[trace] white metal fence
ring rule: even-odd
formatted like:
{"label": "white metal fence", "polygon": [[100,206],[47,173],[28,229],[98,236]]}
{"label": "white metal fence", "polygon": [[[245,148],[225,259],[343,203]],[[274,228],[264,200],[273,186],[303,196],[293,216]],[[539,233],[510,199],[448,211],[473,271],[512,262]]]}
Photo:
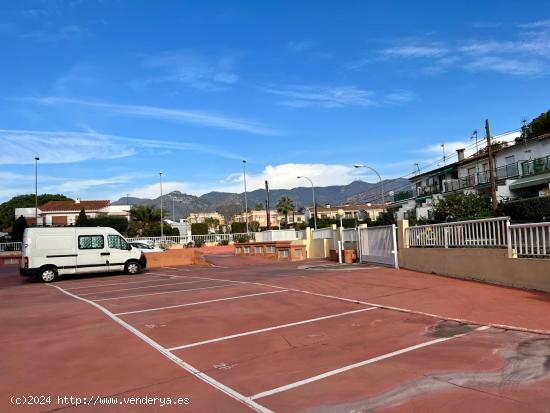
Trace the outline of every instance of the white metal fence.
{"label": "white metal fence", "polygon": [[428,225],[415,226],[408,228],[407,233],[409,247],[438,247],[442,248],[457,247],[483,247],[496,248],[508,246],[508,239],[507,228],[509,225],[509,217],[501,217],[495,218]]}
{"label": "white metal fence", "polygon": [[365,227],[361,227],[356,230],[359,236],[359,256],[361,262],[375,263],[393,266],[395,268],[399,268],[398,261],[397,246],[396,225],[387,225],[389,226]]}
{"label": "white metal fence", "polygon": [[312,239],[329,239],[333,237],[333,229],[329,227],[330,228],[325,228],[314,230],[312,234]]}
{"label": "white metal fence", "polygon": [[6,252],[21,251],[22,242],[8,242],[6,243],[0,243],[0,252]]}
{"label": "white metal fence", "polygon": [[256,242],[260,242],[281,241],[292,241],[300,239],[301,231],[300,233],[292,229],[293,230],[271,230],[260,232],[254,233]]}
{"label": "white metal fence", "polygon": [[550,258],[550,222],[546,223],[537,223],[510,225],[510,247],[514,249],[519,257],[527,257]]}
{"label": "white metal fence", "polygon": [[350,229],[343,229],[343,241],[346,242],[357,242],[358,238],[358,233],[357,229],[353,228],[348,228]]}
{"label": "white metal fence", "polygon": [[181,236],[150,237],[140,237],[126,238],[130,242],[145,241],[150,241],[156,244],[163,244],[167,243],[184,244],[191,242],[216,243],[224,241],[236,241],[248,237],[248,239],[254,239],[255,233],[245,234],[247,233],[233,233],[229,234],[209,234],[203,235]]}

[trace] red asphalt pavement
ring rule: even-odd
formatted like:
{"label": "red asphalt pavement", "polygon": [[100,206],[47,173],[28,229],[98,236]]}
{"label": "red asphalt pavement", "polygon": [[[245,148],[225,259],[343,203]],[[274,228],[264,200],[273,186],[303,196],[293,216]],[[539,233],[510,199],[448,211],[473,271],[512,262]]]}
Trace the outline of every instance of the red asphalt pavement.
{"label": "red asphalt pavement", "polygon": [[[2,327],[0,369],[0,412],[98,411],[103,412],[203,412],[207,411],[316,412],[385,411],[405,412],[520,411],[544,412],[550,409],[550,294],[506,288],[403,270],[363,266],[326,266],[327,262],[278,263],[254,258],[239,258],[221,254],[207,257],[212,266],[155,269],[137,276],[114,275],[65,278],[50,286],[21,278],[12,270],[0,269],[0,321]],[[127,405],[128,397],[189,398],[189,405]],[[57,397],[118,397],[116,405],[76,406]],[[51,405],[12,405],[12,396],[52,395]]]}

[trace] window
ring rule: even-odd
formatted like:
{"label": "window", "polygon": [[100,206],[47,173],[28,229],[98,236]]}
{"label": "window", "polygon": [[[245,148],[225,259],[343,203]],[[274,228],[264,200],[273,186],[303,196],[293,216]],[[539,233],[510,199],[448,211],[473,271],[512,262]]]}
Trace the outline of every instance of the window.
{"label": "window", "polygon": [[282,258],[288,258],[289,256],[289,250],[285,249],[281,249],[283,250],[279,250],[279,257]]}
{"label": "window", "polygon": [[236,253],[241,253],[241,247],[236,247]]}
{"label": "window", "polygon": [[255,247],[255,252],[258,254],[263,254],[263,247],[259,246],[260,247]]}
{"label": "window", "polygon": [[128,245],[126,241],[121,237],[117,235],[108,235],[108,244],[109,248],[124,250],[128,250]]}
{"label": "window", "polygon": [[505,158],[506,165],[509,165],[515,163],[515,157],[514,155],[510,155]]}
{"label": "window", "polygon": [[250,247],[244,247],[244,252],[245,254],[249,254],[250,252]]}
{"label": "window", "polygon": [[273,246],[268,246],[267,249],[267,253],[274,254],[276,252],[276,248]]}
{"label": "window", "polygon": [[302,256],[302,250],[300,249],[294,249],[294,256],[297,258],[301,258]]}
{"label": "window", "polygon": [[103,249],[104,247],[104,237],[101,235],[85,235],[83,236],[79,236],[78,241],[79,239],[79,249]]}
{"label": "window", "polygon": [[468,169],[468,173],[467,171],[468,176],[470,176],[475,175],[476,169],[476,167],[471,167],[469,168]]}

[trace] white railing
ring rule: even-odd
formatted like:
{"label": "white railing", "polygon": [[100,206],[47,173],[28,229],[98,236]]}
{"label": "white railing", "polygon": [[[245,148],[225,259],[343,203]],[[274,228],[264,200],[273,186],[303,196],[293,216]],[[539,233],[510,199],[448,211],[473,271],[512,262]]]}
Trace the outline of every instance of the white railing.
{"label": "white railing", "polygon": [[510,225],[510,247],[515,249],[518,257],[537,257],[550,258],[550,222],[545,223],[534,223]]}
{"label": "white railing", "polygon": [[285,241],[293,241],[298,239],[298,232],[293,229],[289,230],[271,230],[260,232],[254,233],[256,242],[260,242]]}
{"label": "white railing", "polygon": [[[128,242],[150,241],[157,245],[173,243],[178,244],[186,244],[190,242],[195,242],[197,241],[205,243],[210,243],[226,241],[231,242],[247,237],[246,233],[233,233],[229,234],[207,234],[203,235],[181,236],[148,237],[139,237],[127,238]],[[254,239],[254,233],[250,233],[248,236],[249,239]]]}
{"label": "white railing", "polygon": [[344,229],[343,232],[343,241],[346,242],[357,242],[358,238],[357,234],[357,230],[355,228],[352,228],[348,229]]}
{"label": "white railing", "polygon": [[507,247],[508,243],[507,226],[509,226],[509,217],[494,218],[428,225],[415,226],[407,228],[408,243],[409,247],[438,247],[442,248],[457,247],[473,247],[477,248],[490,247],[494,248]]}
{"label": "white railing", "polygon": [[329,227],[330,228],[325,228],[314,230],[312,234],[312,239],[327,239],[332,238],[333,234],[333,229]]}
{"label": "white railing", "polygon": [[0,252],[10,252],[17,251],[15,252],[21,251],[22,246],[22,242],[8,242],[6,243],[0,243]]}

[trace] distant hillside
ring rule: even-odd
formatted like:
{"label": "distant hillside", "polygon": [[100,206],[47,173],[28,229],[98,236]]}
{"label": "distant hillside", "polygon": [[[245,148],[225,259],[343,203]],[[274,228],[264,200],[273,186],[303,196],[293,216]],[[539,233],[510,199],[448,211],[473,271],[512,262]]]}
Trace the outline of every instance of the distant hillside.
{"label": "distant hillside", "polygon": [[[172,203],[171,196],[174,200],[175,218],[187,217],[191,212],[204,211],[217,211],[229,219],[232,215],[242,212],[244,203],[244,193],[210,192],[199,197],[182,193],[178,191],[173,191],[163,197],[163,205],[171,219]],[[316,200],[318,204],[336,204],[371,202],[376,203],[381,201],[379,184],[374,184],[361,181],[355,181],[347,185],[339,186],[315,187]],[[291,198],[299,208],[312,203],[312,192],[310,187],[299,187],[291,189],[276,189],[270,190],[270,206],[274,208],[279,198],[285,195]],[[262,188],[247,193],[249,209],[253,209],[257,201],[265,204],[265,192]],[[128,202],[132,205],[148,205],[160,208],[160,197],[152,199],[129,197]],[[384,181],[384,192],[388,192],[407,185],[408,181],[404,179]],[[126,204],[128,200],[124,196],[112,204],[116,205]]]}

